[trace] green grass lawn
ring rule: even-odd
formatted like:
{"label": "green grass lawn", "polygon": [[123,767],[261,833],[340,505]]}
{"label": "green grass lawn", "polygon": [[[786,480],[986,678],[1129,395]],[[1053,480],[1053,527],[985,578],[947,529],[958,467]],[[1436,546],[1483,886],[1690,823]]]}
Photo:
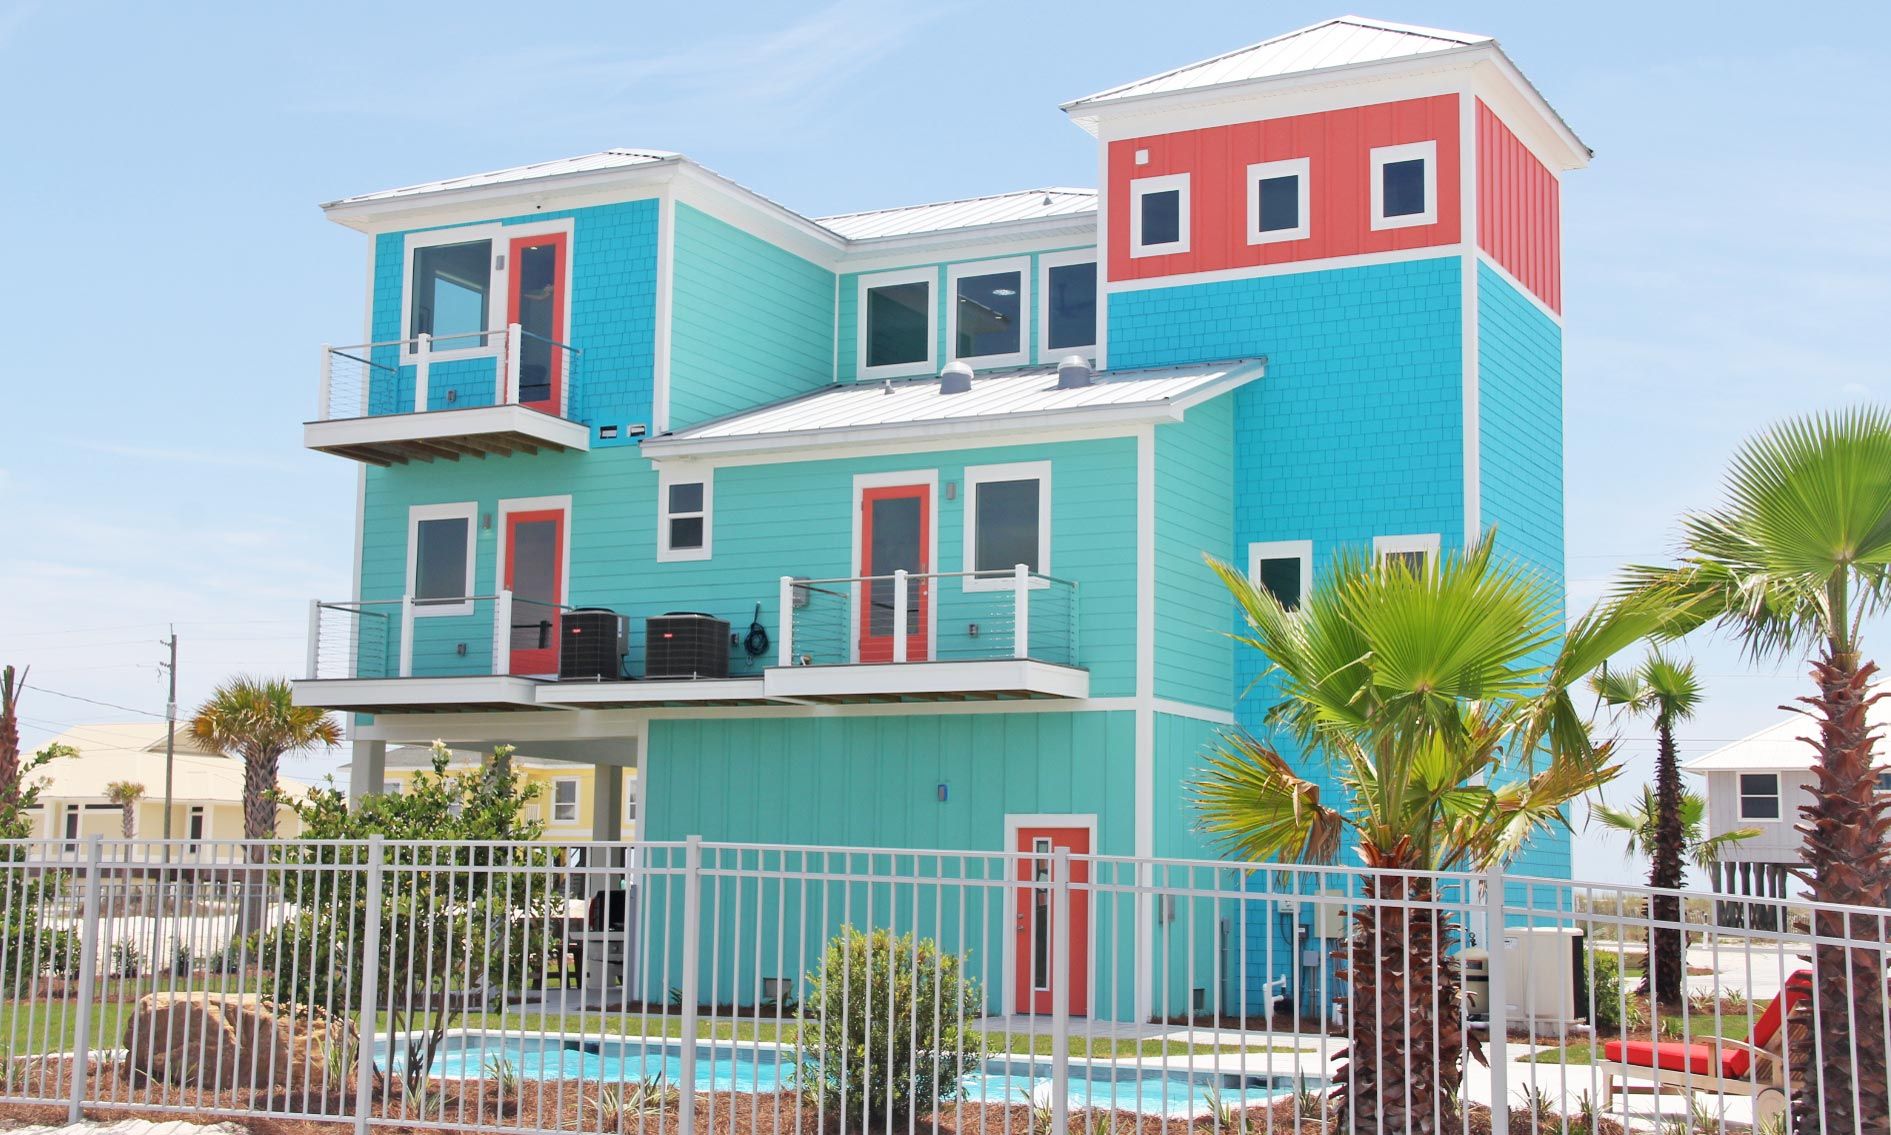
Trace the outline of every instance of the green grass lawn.
{"label": "green grass lawn", "polygon": [[[1712,1013],[1687,1016],[1685,1040],[1689,1043],[1704,1043],[1717,1035],[1739,1040],[1745,1040],[1749,1032],[1749,1023],[1743,1014],[1724,1014],[1717,1020]],[[1569,1044],[1559,1049],[1543,1052],[1526,1059],[1535,1063],[1582,1065],[1596,1063],[1602,1046],[1611,1037],[1598,1041],[1582,1041]],[[1669,1032],[1656,1038],[1665,1041],[1678,1042],[1683,1039],[1682,1028],[1683,1014],[1662,1014],[1661,1021]]]}

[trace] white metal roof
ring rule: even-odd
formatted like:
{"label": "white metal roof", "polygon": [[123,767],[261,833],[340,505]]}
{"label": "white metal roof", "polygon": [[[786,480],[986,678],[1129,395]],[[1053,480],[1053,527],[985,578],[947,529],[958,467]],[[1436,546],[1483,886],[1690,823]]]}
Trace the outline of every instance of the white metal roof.
{"label": "white metal roof", "polygon": [[[106,800],[106,786],[117,780],[143,784],[148,798],[162,797],[166,725],[162,722],[89,724],[73,728],[53,740],[78,750],[78,756],[57,759],[30,775],[32,780],[43,785],[41,795],[44,800]],[[173,765],[173,799],[185,803],[241,803],[244,770],[242,762],[224,755],[202,752],[182,729],[178,732]],[[279,777],[279,788],[291,794],[301,794],[307,787],[287,777]]]}
{"label": "white metal roof", "polygon": [[[1812,769],[1816,758],[1816,749],[1804,739],[1817,736],[1817,724],[1812,718],[1796,714],[1746,737],[1683,764],[1685,770],[1696,773],[1736,771],[1803,771]],[[1882,731],[1891,724],[1891,698],[1870,705],[1867,712],[1869,724]]]}
{"label": "white metal roof", "polygon": [[666,151],[614,148],[589,154],[529,164],[347,197],[331,203],[324,208],[414,197],[443,192],[640,166],[679,159],[680,155]]}
{"label": "white metal roof", "polygon": [[831,386],[817,392],[646,440],[641,449],[650,457],[705,455],[709,453],[816,446],[916,434],[1007,432],[1118,421],[1174,418],[1191,405],[1233,389],[1265,374],[1265,358],[1133,371],[1099,372],[1089,386],[1058,390],[1055,367],[1036,367],[973,378],[969,391],[941,395],[937,377]]}
{"label": "white metal roof", "polygon": [[1090,214],[1096,211],[1097,192],[1093,189],[1054,187],[1010,192],[967,199],[819,217],[815,222],[850,240],[909,235],[1009,222]]}
{"label": "white metal roof", "polygon": [[1491,37],[1389,22],[1347,15],[1298,29],[1225,54],[1111,88],[1067,104],[1065,109],[1145,95],[1161,94],[1453,50],[1492,41]]}

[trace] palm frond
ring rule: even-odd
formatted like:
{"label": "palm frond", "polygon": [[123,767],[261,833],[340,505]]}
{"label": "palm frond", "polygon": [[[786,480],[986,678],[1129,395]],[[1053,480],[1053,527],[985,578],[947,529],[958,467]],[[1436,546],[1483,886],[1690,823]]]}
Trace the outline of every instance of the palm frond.
{"label": "palm frond", "polygon": [[1298,775],[1273,747],[1247,733],[1229,733],[1206,759],[1206,766],[1188,787],[1202,833],[1234,856],[1250,861],[1330,862],[1337,853],[1346,822],[1338,812],[1322,803],[1320,787]]}

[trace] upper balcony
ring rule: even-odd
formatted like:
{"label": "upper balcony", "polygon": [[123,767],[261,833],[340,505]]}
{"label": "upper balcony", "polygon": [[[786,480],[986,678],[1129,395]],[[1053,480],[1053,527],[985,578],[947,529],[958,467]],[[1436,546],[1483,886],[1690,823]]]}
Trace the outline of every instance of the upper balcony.
{"label": "upper balcony", "polygon": [[305,447],[381,466],[420,461],[590,448],[590,428],[569,418],[575,388],[582,380],[581,351],[527,331],[515,323],[489,331],[438,339],[425,333],[413,339],[323,348],[317,417],[305,425]]}

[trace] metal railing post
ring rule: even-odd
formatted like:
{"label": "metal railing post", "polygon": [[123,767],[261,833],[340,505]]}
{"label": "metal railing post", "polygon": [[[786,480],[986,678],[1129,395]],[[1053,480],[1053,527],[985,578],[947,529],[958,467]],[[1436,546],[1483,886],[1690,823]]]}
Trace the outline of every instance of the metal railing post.
{"label": "metal railing post", "polygon": [[492,652],[492,672],[496,677],[508,674],[510,669],[509,648],[510,635],[513,613],[513,591],[501,588],[497,593],[495,600]]}
{"label": "metal railing post", "polygon": [[81,947],[77,997],[77,1009],[72,1058],[72,1080],[68,1105],[68,1124],[82,1123],[82,1105],[88,1085],[91,1060],[91,1028],[100,942],[100,907],[102,836],[95,834],[88,839],[85,875],[85,892],[80,941]]}
{"label": "metal railing post", "polygon": [[319,387],[317,421],[327,421],[330,417],[332,382],[332,369],[333,349],[331,345],[324,343],[321,349],[320,380]]}
{"label": "metal railing post", "polygon": [[1013,657],[1019,659],[1029,658],[1029,623],[1029,589],[1030,585],[1029,570],[1024,563],[1014,565],[1013,591],[1014,607],[1014,632]]}
{"label": "metal railing post", "polygon": [[521,326],[516,323],[509,323],[506,329],[506,339],[504,357],[504,404],[518,404],[522,353],[521,334]]}
{"label": "metal railing post", "polygon": [[308,636],[306,646],[306,677],[311,680],[318,679],[320,622],[321,618],[321,601],[313,598],[309,603],[308,626]]}
{"label": "metal railing post", "polygon": [[414,621],[415,604],[412,594],[407,594],[402,597],[399,657],[399,677],[405,678],[412,677]]}
{"label": "metal railing post", "polygon": [[426,412],[429,406],[429,394],[432,336],[426,332],[418,336],[416,355],[415,401],[414,412]]}
{"label": "metal railing post", "polygon": [[906,662],[908,658],[908,637],[907,609],[909,581],[906,569],[895,569],[893,584],[894,629],[892,658],[894,662]]}
{"label": "metal railing post", "polygon": [[1050,935],[1051,965],[1051,1099],[1052,1117],[1050,1135],[1066,1135],[1068,1123],[1069,1038],[1070,984],[1072,977],[1070,963],[1070,945],[1072,941],[1071,864],[1069,848],[1060,846],[1054,849],[1052,891],[1052,931]]}
{"label": "metal railing post", "polygon": [[1505,881],[1503,869],[1500,863],[1489,868],[1485,877],[1486,899],[1486,943],[1489,1004],[1487,1050],[1491,1084],[1491,1135],[1508,1135],[1507,1036],[1507,992],[1505,986]]}
{"label": "metal railing post", "polygon": [[687,839],[685,847],[682,942],[680,1065],[679,1069],[680,1111],[676,1130],[681,1135],[694,1133],[696,1052],[700,974],[701,918],[701,838],[691,834]]}
{"label": "metal railing post", "polygon": [[[361,999],[357,1016],[357,1034],[354,1130],[357,1135],[367,1135],[371,1108],[374,1064],[373,1053],[379,991],[379,966],[382,925],[384,838],[378,834],[369,836],[366,895],[366,918],[360,950],[355,954],[363,968],[361,983]],[[390,1032],[389,1071],[392,1075],[392,1037]]]}
{"label": "metal railing post", "polygon": [[794,583],[793,577],[785,575],[780,578],[779,592],[778,665],[784,667],[793,666],[793,617]]}

